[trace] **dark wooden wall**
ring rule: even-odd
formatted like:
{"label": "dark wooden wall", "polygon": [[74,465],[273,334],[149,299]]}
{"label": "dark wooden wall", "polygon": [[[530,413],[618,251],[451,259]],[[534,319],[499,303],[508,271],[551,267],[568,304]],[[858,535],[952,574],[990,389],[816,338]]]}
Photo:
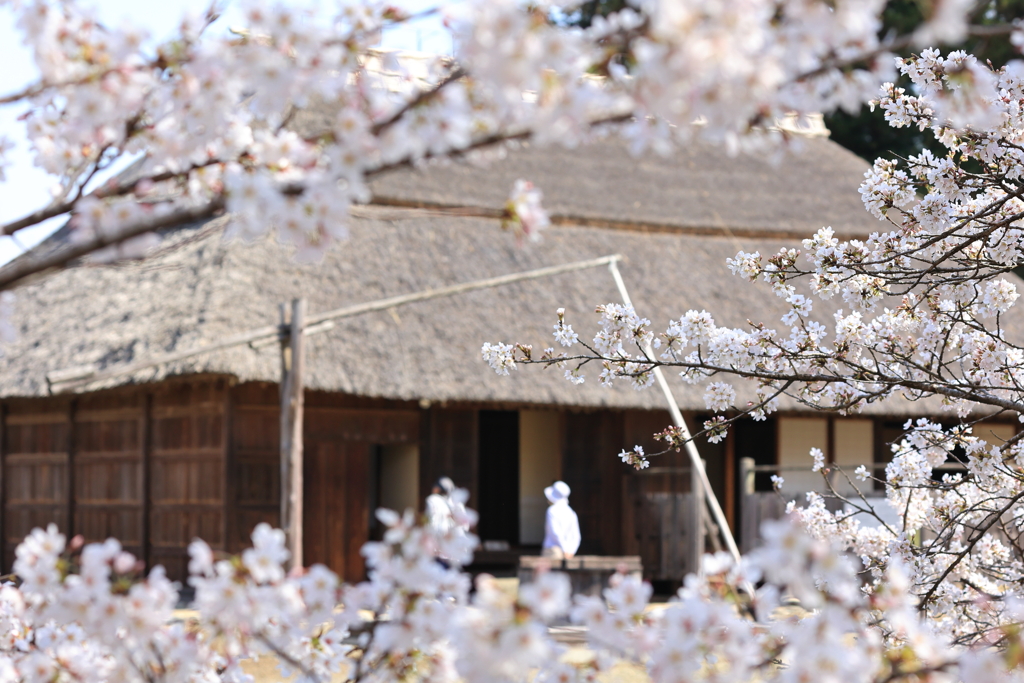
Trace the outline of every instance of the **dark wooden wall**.
{"label": "dark wooden wall", "polygon": [[231,407],[230,447],[232,495],[228,511],[230,518],[229,551],[236,553],[250,544],[250,533],[261,521],[279,527],[280,511],[280,447],[279,392],[276,384],[262,383],[250,383],[233,387],[230,397]]}
{"label": "dark wooden wall", "polygon": [[479,450],[479,428],[478,411],[474,409],[449,409],[434,407],[422,412],[420,450],[420,500],[424,500],[439,477],[449,476],[456,486],[467,489],[470,494],[468,506],[478,508]]}
{"label": "dark wooden wall", "polygon": [[186,576],[188,542],[199,536],[218,549],[224,549],[227,447],[225,431],[227,379],[214,378],[187,382],[167,382],[144,390],[132,389],[96,393],[70,398],[6,401],[3,408],[2,524],[5,543],[3,562],[5,570],[12,565],[14,548],[33,528],[55,523],[65,535],[81,534],[88,543],[117,537],[126,549],[151,565],[164,564],[170,577],[180,580]]}
{"label": "dark wooden wall", "polygon": [[153,393],[150,420],[152,427],[152,443],[150,483],[150,564],[164,564],[169,576],[179,579],[187,575],[187,545],[195,538],[203,538],[213,549],[226,550],[227,454],[226,419],[227,381],[220,380],[201,383],[174,383],[161,386]]}
{"label": "dark wooden wall", "polygon": [[71,448],[71,405],[69,401],[48,400],[40,402],[12,402],[5,406],[3,442],[3,484],[4,572],[12,566],[14,548],[34,528],[54,523],[63,531],[67,530],[70,517],[69,498],[71,479],[69,463]]}
{"label": "dark wooden wall", "polygon": [[616,457],[624,442],[624,421],[622,411],[596,411],[591,413],[566,413],[563,434],[563,479],[571,488],[570,504],[578,515],[582,539],[579,554],[618,555],[622,554],[622,479],[626,471],[621,461]]}
{"label": "dark wooden wall", "polygon": [[126,550],[143,559],[147,552],[146,494],[147,452],[147,423],[148,397],[139,393],[83,396],[74,402],[73,458],[74,531],[83,535],[87,542],[97,542],[112,537],[117,538]]}
{"label": "dark wooden wall", "polygon": [[[271,383],[234,384],[224,377],[205,377],[71,397],[5,401],[1,407],[2,433],[0,440],[0,527],[4,536],[3,571],[10,569],[14,548],[33,528],[55,523],[66,534],[82,534],[88,542],[115,537],[150,566],[164,564],[171,579],[182,580],[187,576],[187,545],[198,536],[216,548],[236,553],[248,545],[252,528],[260,522],[278,525],[280,502],[278,387]],[[420,450],[420,506],[438,476],[446,475],[471,492],[470,505],[479,508],[480,462],[480,410],[474,407],[420,409],[413,404],[307,391],[305,430],[305,563],[322,562],[351,582],[365,575],[360,547],[370,538],[376,456],[383,445],[416,443]],[[579,515],[583,540],[580,553],[614,555],[636,551],[628,530],[631,473],[615,455],[636,443],[652,450],[651,434],[669,424],[665,413],[606,411],[564,413],[562,477],[573,489],[571,503]],[[670,476],[651,487],[677,490],[686,485]],[[667,456],[657,464],[679,466],[685,456]]]}
{"label": "dark wooden wall", "polygon": [[[304,427],[304,564],[324,563],[348,581],[357,581],[365,576],[360,548],[369,539],[370,521],[371,449],[389,444],[418,442],[420,435],[418,410],[371,400],[307,391]],[[276,384],[252,383],[235,386],[230,395],[232,421],[230,448],[231,496],[228,511],[232,531],[229,546],[234,553],[247,546],[252,528],[260,522],[278,525],[280,512],[279,398]]]}

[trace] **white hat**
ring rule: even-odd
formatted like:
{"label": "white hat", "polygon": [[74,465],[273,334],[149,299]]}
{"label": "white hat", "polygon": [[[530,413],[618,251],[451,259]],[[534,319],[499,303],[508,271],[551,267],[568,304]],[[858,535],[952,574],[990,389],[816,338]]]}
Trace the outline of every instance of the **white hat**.
{"label": "white hat", "polygon": [[550,486],[549,486],[544,489],[544,494],[548,501],[552,503],[567,499],[570,494],[570,487],[562,481],[557,481]]}

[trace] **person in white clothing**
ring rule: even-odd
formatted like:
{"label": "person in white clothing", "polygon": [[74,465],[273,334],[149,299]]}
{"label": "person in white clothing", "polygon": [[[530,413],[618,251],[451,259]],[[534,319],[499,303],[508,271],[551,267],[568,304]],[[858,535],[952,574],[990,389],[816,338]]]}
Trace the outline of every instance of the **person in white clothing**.
{"label": "person in white clothing", "polygon": [[441,536],[455,527],[455,522],[452,509],[449,503],[450,496],[455,487],[451,479],[447,477],[441,477],[433,487],[431,493],[425,501],[429,527]]}
{"label": "person in white clothing", "polygon": [[545,535],[542,548],[542,555],[557,559],[572,558],[579,548],[581,540],[578,518],[574,510],[569,506],[568,499],[570,492],[570,487],[562,481],[557,481],[553,484],[545,488],[544,493],[550,504],[547,510],[545,524]]}

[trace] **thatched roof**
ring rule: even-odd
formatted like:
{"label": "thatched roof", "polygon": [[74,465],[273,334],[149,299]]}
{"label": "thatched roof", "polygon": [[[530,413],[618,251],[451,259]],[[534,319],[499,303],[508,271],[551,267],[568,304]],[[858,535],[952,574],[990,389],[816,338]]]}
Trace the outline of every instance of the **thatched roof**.
{"label": "thatched roof", "polygon": [[[285,249],[270,241],[250,245],[222,240],[223,218],[174,230],[154,257],[141,262],[112,265],[78,265],[19,289],[15,321],[19,334],[0,361],[0,396],[45,396],[47,372],[91,364],[109,368],[158,354],[186,349],[278,321],[278,305],[300,295],[307,298],[310,314],[385,297],[615,253],[626,256],[620,268],[639,311],[661,327],[690,308],[708,309],[724,324],[742,325],[748,320],[775,322],[784,309],[766,286],[748,286],[729,274],[724,260],[740,249],[771,253],[795,240],[736,237],[738,228],[809,232],[825,223],[865,232],[872,222],[857,204],[856,186],[866,166],[827,140],[810,140],[804,154],[773,168],[759,160],[731,159],[693,149],[674,160],[626,157],[615,142],[573,152],[524,149],[486,170],[452,165],[398,173],[375,184],[375,193],[409,202],[500,208],[515,177],[530,177],[542,186],[554,213],[681,226],[676,232],[566,225],[549,228],[542,243],[519,247],[496,219],[453,215],[424,208],[364,207],[351,224],[352,238],[312,266],[296,263]],[[309,337],[307,385],[314,389],[393,399],[662,408],[658,391],[635,392],[624,383],[610,390],[598,386],[595,369],[584,386],[569,385],[558,371],[524,367],[508,378],[497,377],[478,357],[484,341],[524,341],[541,348],[550,345],[555,308],[562,307],[581,334],[594,331],[594,304],[620,300],[608,270],[599,268],[421,303],[340,321],[332,331]],[[278,381],[280,367],[275,344],[255,350],[242,345],[115,380],[113,384],[154,381],[180,373],[226,373],[245,381]],[[676,393],[685,409],[704,410],[701,390],[675,381]],[[686,229],[716,215],[731,222],[716,235],[694,234]],[[890,409],[904,414],[921,411],[905,405]]]}
{"label": "thatched roof", "polygon": [[697,141],[669,157],[648,154],[634,160],[623,143],[613,139],[575,149],[525,146],[510,153],[506,159],[481,168],[466,163],[452,164],[436,170],[405,170],[387,175],[373,184],[376,201],[404,205],[502,207],[516,178],[528,179],[543,190],[545,206],[551,214],[569,223],[630,229],[672,230],[751,237],[805,238],[823,226],[832,226],[838,235],[863,236],[886,228],[864,210],[858,190],[868,166],[862,159],[826,138],[799,139],[800,152],[778,158],[753,155],[727,156],[720,147]]}

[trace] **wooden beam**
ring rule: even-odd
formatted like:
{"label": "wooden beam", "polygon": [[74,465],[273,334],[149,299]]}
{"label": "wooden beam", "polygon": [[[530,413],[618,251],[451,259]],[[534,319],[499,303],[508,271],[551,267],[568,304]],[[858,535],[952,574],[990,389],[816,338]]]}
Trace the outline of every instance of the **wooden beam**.
{"label": "wooden beam", "polygon": [[282,512],[285,518],[282,522],[287,534],[288,547],[291,554],[290,567],[295,568],[303,566],[303,415],[304,401],[303,390],[304,346],[303,329],[305,322],[305,299],[299,298],[292,301],[290,332],[287,347],[283,347],[283,362],[288,372],[282,379],[281,406]]}
{"label": "wooden beam", "polygon": [[835,423],[835,414],[829,414],[826,416],[827,422],[827,432],[825,457],[826,463],[830,465],[835,464],[836,460],[836,446]]}
{"label": "wooden beam", "polygon": [[11,570],[7,563],[7,496],[6,492],[7,486],[6,456],[8,451],[8,405],[5,401],[0,407],[0,572],[7,572]]}
{"label": "wooden beam", "polygon": [[300,298],[293,301],[292,312],[290,342],[292,349],[292,375],[290,404],[292,433],[290,461],[290,505],[289,530],[288,534],[292,544],[292,564],[296,567],[302,567],[303,537],[303,455],[304,364],[305,360],[303,327],[305,323],[306,304],[304,299]]}
{"label": "wooden beam", "polygon": [[229,383],[224,392],[224,407],[221,439],[223,447],[222,492],[223,505],[222,524],[222,536],[224,549],[230,553],[240,552],[235,546],[236,515],[238,510],[235,478],[233,474],[235,470],[233,423],[235,416],[233,394]]}

